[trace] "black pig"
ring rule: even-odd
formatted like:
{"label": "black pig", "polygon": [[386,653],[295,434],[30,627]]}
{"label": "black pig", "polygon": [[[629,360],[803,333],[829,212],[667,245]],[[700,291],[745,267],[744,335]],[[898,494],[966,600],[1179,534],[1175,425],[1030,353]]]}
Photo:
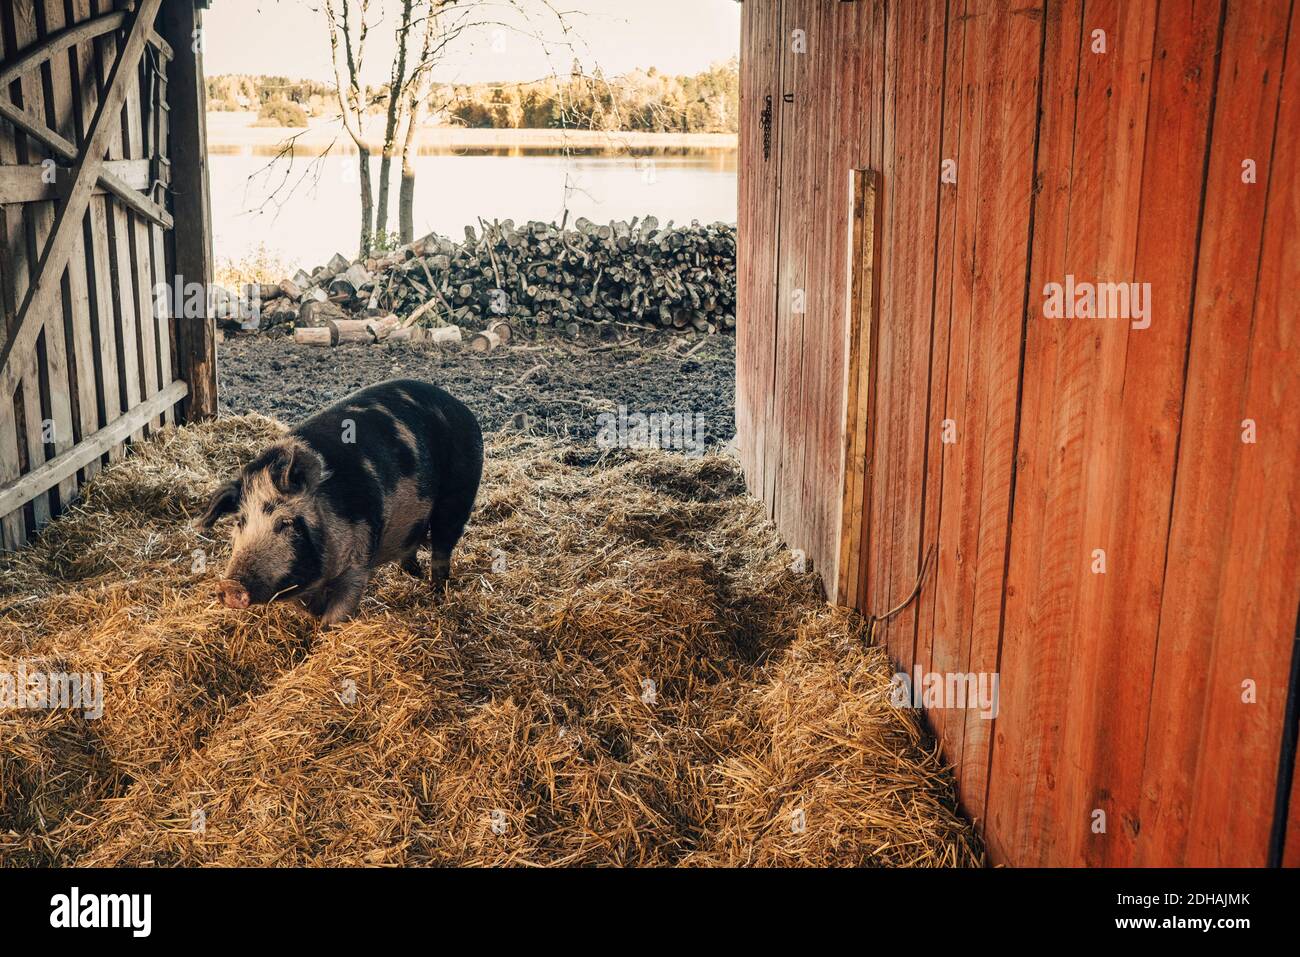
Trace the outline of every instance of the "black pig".
{"label": "black pig", "polygon": [[296,599],[325,624],[345,620],[355,613],[374,570],[387,562],[400,561],[403,569],[419,578],[418,547],[427,542],[432,550],[431,578],[436,599],[448,581],[451,555],[470,516],[481,477],[483,450],[480,426],[468,407],[440,388],[417,380],[391,380],[359,391],[309,418],[269,447],[215,493],[199,523],[207,529],[225,514],[238,513],[231,557],[219,587],[220,598],[232,609],[279,599]]}

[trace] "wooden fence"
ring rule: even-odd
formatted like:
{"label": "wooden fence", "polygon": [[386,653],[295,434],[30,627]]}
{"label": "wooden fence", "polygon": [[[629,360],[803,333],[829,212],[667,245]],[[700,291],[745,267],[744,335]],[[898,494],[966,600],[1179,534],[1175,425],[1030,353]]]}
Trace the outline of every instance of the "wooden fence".
{"label": "wooden fence", "polygon": [[[1300,424],[1296,289],[1300,289],[1300,35],[1291,0],[1049,0],[1028,4],[997,0],[745,0],[743,12],[737,426],[745,472],[791,545],[806,551],[836,599],[876,616],[904,606],[875,629],[899,668],[915,674],[999,676],[997,718],[969,708],[929,707],[926,715],[958,777],[963,808],[983,826],[994,862],[1071,865],[1300,863],[1300,788],[1295,787],[1295,652],[1300,573]],[[1124,283],[1109,294],[1148,293],[1112,318],[1058,318],[1048,291],[1081,283]]]}
{"label": "wooden fence", "polygon": [[176,319],[171,295],[154,295],[175,282],[207,284],[210,274],[210,234],[203,152],[203,89],[199,45],[199,13],[189,0],[172,0],[159,15],[160,0],[113,4],[108,0],[15,0],[0,12],[0,298],[5,316],[0,334],[0,547],[16,548],[73,499],[82,483],[123,452],[123,442],[141,438],[180,417],[199,418],[216,411],[211,322],[206,315]]}

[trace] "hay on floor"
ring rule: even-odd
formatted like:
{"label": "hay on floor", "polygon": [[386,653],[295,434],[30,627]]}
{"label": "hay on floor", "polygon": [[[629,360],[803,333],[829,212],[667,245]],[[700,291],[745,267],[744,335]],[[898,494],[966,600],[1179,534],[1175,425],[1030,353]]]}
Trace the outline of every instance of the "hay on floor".
{"label": "hay on floor", "polygon": [[729,459],[568,446],[517,434],[491,440],[479,507],[455,560],[453,593],[438,607],[426,585],[390,568],[372,584],[358,620],[324,632],[287,605],[236,612],[217,607],[212,584],[225,560],[225,528],[204,534],[189,524],[214,486],[283,428],[252,415],[164,433],[91,482],[85,498],[26,550],[0,560],[0,671],[19,660],[104,676],[105,712],[97,721],[71,710],[0,712],[0,864],[453,865],[971,865],[983,861],[978,838],[954,808],[952,780],[914,716],[889,704],[890,668],[882,650],[866,647],[860,618],[824,605],[810,576],[792,573],[789,557]]}

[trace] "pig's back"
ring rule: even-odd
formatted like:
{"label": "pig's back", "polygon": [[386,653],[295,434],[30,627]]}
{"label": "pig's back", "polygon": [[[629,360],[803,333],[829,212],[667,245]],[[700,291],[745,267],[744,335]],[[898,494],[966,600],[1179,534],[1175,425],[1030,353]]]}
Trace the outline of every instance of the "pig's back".
{"label": "pig's back", "polygon": [[334,513],[347,522],[363,525],[371,559],[386,561],[427,516],[434,501],[442,497],[475,496],[482,465],[482,436],[476,419],[465,405],[435,385],[411,379],[397,379],[364,388],[305,420],[292,431],[321,455],[331,476],[319,488]]}

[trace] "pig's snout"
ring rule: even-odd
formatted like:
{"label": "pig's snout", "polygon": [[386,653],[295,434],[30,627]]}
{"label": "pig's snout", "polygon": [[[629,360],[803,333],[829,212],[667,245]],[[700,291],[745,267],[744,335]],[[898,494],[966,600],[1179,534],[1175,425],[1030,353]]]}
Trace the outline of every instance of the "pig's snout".
{"label": "pig's snout", "polygon": [[240,609],[247,608],[250,603],[250,596],[246,587],[234,579],[222,579],[218,584],[218,594],[220,599],[226,607]]}

